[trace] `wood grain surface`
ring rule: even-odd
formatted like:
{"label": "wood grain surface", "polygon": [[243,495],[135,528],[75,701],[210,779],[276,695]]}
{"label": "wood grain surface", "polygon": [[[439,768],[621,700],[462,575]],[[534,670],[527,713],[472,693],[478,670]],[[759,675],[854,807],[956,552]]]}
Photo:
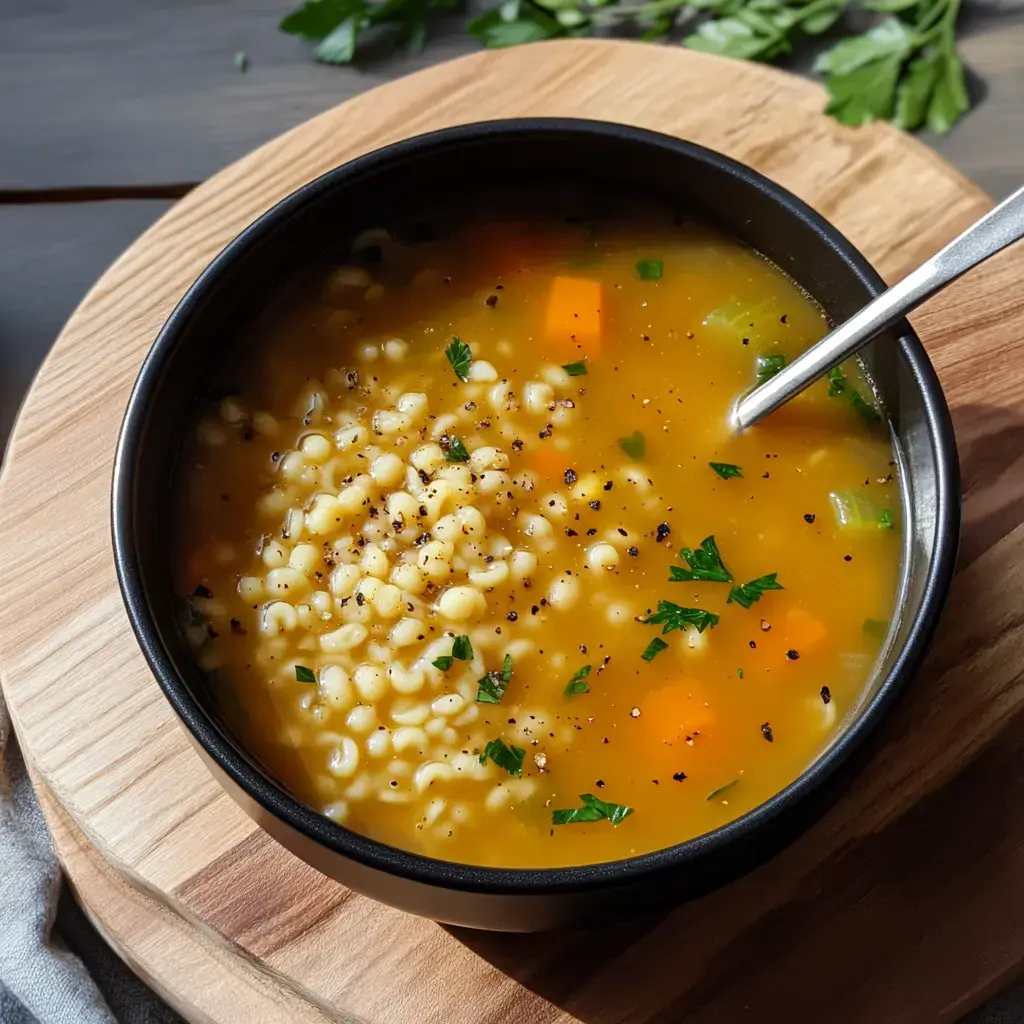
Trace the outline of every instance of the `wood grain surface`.
{"label": "wood grain surface", "polygon": [[183,737],[132,639],[114,581],[107,509],[112,450],[129,388],[149,344],[174,303],[210,258],[244,225],[293,188],[336,163],[388,141],[447,124],[497,116],[551,114],[601,117],[668,131],[713,146],[778,179],[832,220],[891,278],[905,271],[989,207],[985,195],[922,146],[882,124],[853,132],[821,116],[822,91],[792,76],[677,50],[576,41],[477,55],[434,68],[328,111],[215,176],[171,210],[106,273],[67,325],[25,404],[0,484],[0,558],[7,572],[0,593],[0,672],[20,741],[70,819],[122,877],[339,1020],[384,1024],[675,1023],[679,1021],[920,1022],[955,1020],[1019,968],[1024,958],[1024,819],[1024,669],[1020,658],[1024,628],[1024,447],[1021,281],[1024,250],[1010,250],[924,307],[914,319],[954,406],[966,489],[962,567],[930,661],[871,743],[870,757],[835,809],[783,854],[734,885],[655,920],[567,935],[501,936],[446,929],[373,903],[314,873],[256,829],[214,784]]}
{"label": "wood grain surface", "polygon": [[76,898],[106,942],[120,954],[138,976],[189,1022],[200,1024],[326,1024],[331,1018],[257,969],[250,961],[210,938],[170,910],[138,891],[113,870],[84,838],[38,776],[33,776],[34,787],[62,866]]}
{"label": "wood grain surface", "polygon": [[[277,22],[300,0],[102,0],[101,4],[68,0],[2,0],[0,8],[0,194],[22,190],[68,190],[74,199],[82,189],[104,187],[126,196],[134,189],[198,182],[268,140],[340,102],[398,76],[480,48],[464,29],[471,13],[455,14],[435,25],[425,51],[415,55],[383,45],[366,51],[352,68],[329,67],[313,63],[310,45],[277,31]],[[961,48],[979,105],[948,137],[924,136],[937,150],[997,198],[1019,184],[1024,161],[1024,3],[1020,0],[966,0],[960,27]],[[815,48],[830,40],[803,46],[789,68],[809,72]],[[240,75],[233,63],[238,50],[249,55],[249,72]],[[470,12],[481,0],[469,0]]]}

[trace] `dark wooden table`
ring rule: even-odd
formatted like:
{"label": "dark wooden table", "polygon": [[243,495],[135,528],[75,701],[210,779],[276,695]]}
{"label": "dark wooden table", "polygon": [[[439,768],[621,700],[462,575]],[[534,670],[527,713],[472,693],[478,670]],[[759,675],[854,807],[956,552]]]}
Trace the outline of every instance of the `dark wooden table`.
{"label": "dark wooden table", "polygon": [[[276,32],[277,21],[292,4],[283,0],[0,0],[0,439],[5,437],[26,387],[65,319],[106,265],[192,185],[258,145],[315,114],[381,82],[475,48],[455,17],[439,30],[423,54],[385,56],[358,69],[331,68],[313,64],[307,45]],[[962,20],[963,51],[979,106],[950,136],[921,138],[998,199],[1024,181],[1024,1],[969,7]],[[1024,1020],[1024,992],[1007,993],[972,1020],[1003,1024]],[[233,55],[247,53],[248,72],[237,71]]]}

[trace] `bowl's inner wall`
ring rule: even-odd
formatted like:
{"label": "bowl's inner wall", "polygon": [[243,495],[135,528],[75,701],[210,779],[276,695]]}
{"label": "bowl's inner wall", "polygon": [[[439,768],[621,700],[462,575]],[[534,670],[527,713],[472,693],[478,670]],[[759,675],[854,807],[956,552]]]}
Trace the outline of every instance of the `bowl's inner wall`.
{"label": "bowl's inner wall", "polygon": [[[711,154],[698,157],[674,147],[672,139],[660,144],[603,127],[517,132],[506,127],[442,146],[426,143],[398,159],[381,157],[330,173],[286,201],[229,247],[206,274],[212,286],[196,289],[175,312],[169,334],[145,381],[146,399],[132,467],[132,526],[142,588],[162,644],[181,678],[236,753],[252,765],[254,761],[222,724],[205,680],[176,625],[169,561],[176,505],[172,495],[182,433],[192,421],[198,404],[213,396],[217,362],[264,303],[306,267],[344,249],[343,242],[363,229],[421,214],[461,193],[479,193],[482,182],[494,196],[548,180],[578,192],[613,189],[627,196],[664,201],[681,212],[700,217],[767,256],[817,300],[835,323],[851,315],[877,291],[868,271],[853,266],[801,211]],[[937,542],[937,457],[933,436],[933,411],[928,409],[902,346],[886,338],[865,350],[864,359],[891,422],[901,457],[909,542],[905,549],[903,610],[899,625],[860,707],[864,709],[885,681],[913,629]]]}

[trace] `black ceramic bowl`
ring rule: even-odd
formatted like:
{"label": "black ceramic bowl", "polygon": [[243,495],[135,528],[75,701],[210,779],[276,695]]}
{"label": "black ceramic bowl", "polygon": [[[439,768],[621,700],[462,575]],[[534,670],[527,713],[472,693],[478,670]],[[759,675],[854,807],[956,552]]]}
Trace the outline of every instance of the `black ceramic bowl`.
{"label": "black ceramic bowl", "polygon": [[130,619],[151,669],[209,768],[241,806],[284,846],[329,876],[382,902],[450,923],[500,930],[529,930],[594,921],[676,902],[718,887],[766,858],[795,836],[843,787],[837,771],[878,722],[925,654],[950,584],[958,542],[960,502],[957,456],[947,404],[922,345],[906,325],[865,353],[865,361],[889,417],[901,464],[907,529],[899,613],[880,669],[834,742],[793,784],[748,814],[708,834],[654,853],[611,863],[547,870],[490,869],[438,861],[386,846],[341,827],[296,800],[247,753],[222,722],[175,620],[169,561],[172,472],[183,436],[222,342],[257,311],[253,303],[328,243],[389,218],[397,198],[414,194],[424,207],[485,183],[493,191],[528,180],[621,190],[624,195],[655,196],[713,223],[768,257],[814,296],[834,320],[844,319],[884,287],[878,275],[840,233],[789,193],[745,167],[713,152],[673,138],[612,124],[567,120],[520,120],[464,126],[404,141],[334,169],[282,201],[234,240],[198,279],[171,315],[144,363],[127,409],[114,466],[112,517],[117,572]]}

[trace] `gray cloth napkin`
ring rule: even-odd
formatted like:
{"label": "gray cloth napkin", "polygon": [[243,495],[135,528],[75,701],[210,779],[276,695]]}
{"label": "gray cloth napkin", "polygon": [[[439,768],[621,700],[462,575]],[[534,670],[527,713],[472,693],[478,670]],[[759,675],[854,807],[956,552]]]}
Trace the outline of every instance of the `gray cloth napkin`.
{"label": "gray cloth napkin", "polygon": [[[103,943],[70,899],[61,900],[61,870],[13,734],[9,715],[0,692],[0,1024],[178,1024],[181,1019],[154,996]],[[55,918],[70,942],[87,953],[93,975],[54,933]]]}

